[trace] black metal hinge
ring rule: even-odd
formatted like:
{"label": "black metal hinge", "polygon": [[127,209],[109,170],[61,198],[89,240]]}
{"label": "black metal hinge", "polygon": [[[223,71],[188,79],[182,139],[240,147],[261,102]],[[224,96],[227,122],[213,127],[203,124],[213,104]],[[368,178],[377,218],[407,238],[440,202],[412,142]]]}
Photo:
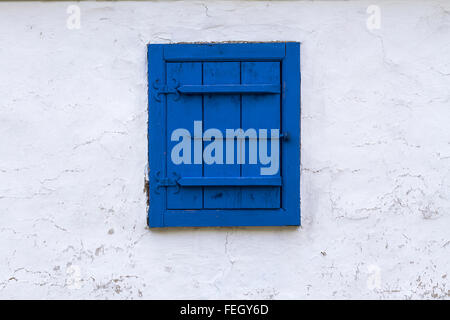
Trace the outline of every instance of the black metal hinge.
{"label": "black metal hinge", "polygon": [[166,177],[161,178],[160,176],[162,172],[158,171],[155,176],[155,177],[156,184],[155,193],[160,194],[159,189],[159,188],[164,187],[176,187],[176,189],[173,193],[178,193],[179,191],[179,187],[178,180],[181,178],[174,171],[173,173],[174,179],[173,179]]}
{"label": "black metal hinge", "polygon": [[153,83],[152,86],[156,91],[156,93],[154,97],[156,101],[160,102],[161,100],[160,94],[174,94],[176,95],[174,99],[174,100],[178,100],[180,95],[179,91],[178,90],[179,84],[177,80],[173,79],[172,80],[173,85],[171,86],[162,84],[160,80],[156,79]]}

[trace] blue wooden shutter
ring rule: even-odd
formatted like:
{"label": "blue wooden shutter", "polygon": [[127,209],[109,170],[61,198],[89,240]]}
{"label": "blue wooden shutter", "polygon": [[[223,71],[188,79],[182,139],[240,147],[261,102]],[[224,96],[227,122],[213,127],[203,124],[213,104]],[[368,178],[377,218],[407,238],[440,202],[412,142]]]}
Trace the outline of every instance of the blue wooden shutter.
{"label": "blue wooden shutter", "polygon": [[[236,44],[190,44],[148,45],[149,111],[149,227],[188,226],[253,226],[300,225],[300,76],[299,43],[240,43]],[[261,169],[268,166],[259,162],[250,164],[249,157],[250,145],[257,147],[259,159],[259,143],[256,139],[234,140],[233,164],[227,164],[226,153],[227,149],[226,129],[254,129],[260,139],[259,129],[267,130],[267,147],[270,155],[271,129],[279,129],[280,156],[279,169],[275,174],[261,175]],[[205,164],[202,158],[203,151],[212,141],[202,141],[201,134],[211,128],[217,129],[223,134],[223,164]],[[172,132],[182,127],[190,133],[186,136],[191,146],[190,163],[175,164],[171,157],[172,150],[180,142],[171,140]],[[194,123],[201,124],[199,137],[195,135]],[[240,158],[242,165],[238,160],[239,151],[246,156]]]}

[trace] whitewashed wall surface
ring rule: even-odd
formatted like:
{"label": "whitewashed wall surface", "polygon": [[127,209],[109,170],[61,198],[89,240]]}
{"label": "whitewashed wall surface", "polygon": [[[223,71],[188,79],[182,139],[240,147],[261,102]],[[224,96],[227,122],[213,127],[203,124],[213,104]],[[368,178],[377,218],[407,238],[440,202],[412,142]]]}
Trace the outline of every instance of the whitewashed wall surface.
{"label": "whitewashed wall surface", "polygon": [[[0,298],[134,299],[147,298],[335,299],[339,298],[400,299],[450,299],[450,1],[279,1],[35,2],[0,2]],[[302,96],[301,125],[302,129],[301,188],[302,227],[192,228],[153,230],[146,227],[146,195],[144,191],[147,166],[147,43],[239,41],[301,41]]]}

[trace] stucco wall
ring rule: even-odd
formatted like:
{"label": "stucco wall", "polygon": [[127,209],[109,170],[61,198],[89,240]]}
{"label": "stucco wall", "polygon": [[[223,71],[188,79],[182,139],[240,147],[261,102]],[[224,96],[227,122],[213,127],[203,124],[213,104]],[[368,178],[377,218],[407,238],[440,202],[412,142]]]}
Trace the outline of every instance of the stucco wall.
{"label": "stucco wall", "polygon": [[[450,231],[450,3],[446,1],[356,1],[308,2],[185,1],[163,2],[0,3],[0,298],[395,298],[449,298]],[[195,228],[155,230],[146,229],[146,198],[144,187],[147,159],[147,109],[146,44],[193,41],[227,41],[232,40],[259,41],[288,40],[301,41],[302,95],[302,169],[301,174],[302,228]],[[81,10],[80,29],[68,29],[66,8],[75,3]],[[367,29],[368,5],[380,6],[381,29]]]}

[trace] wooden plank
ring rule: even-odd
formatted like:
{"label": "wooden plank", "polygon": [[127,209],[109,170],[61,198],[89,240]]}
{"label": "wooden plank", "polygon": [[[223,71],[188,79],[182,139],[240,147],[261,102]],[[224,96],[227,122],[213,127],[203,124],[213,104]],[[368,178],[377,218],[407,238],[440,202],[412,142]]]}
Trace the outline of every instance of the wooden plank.
{"label": "wooden plank", "polygon": [[250,84],[246,84],[240,85],[241,84],[222,85],[184,85],[179,87],[178,90],[180,93],[187,94],[203,94],[207,93],[212,94],[259,94],[280,93],[280,83],[276,84],[258,84],[254,85]]}
{"label": "wooden plank", "polygon": [[220,44],[169,44],[164,46],[164,59],[168,61],[236,61],[259,60],[280,60],[284,58],[285,54],[285,43],[222,43]]}
{"label": "wooden plank", "polygon": [[239,209],[227,210],[207,210],[205,209],[194,212],[186,210],[169,210],[166,218],[168,226],[179,227],[184,227],[188,226],[193,227],[219,227],[246,226],[287,226],[298,225],[284,209],[273,209],[243,210]]}
{"label": "wooden plank", "polygon": [[166,209],[166,191],[163,187],[157,190],[157,179],[156,174],[158,171],[165,175],[165,137],[161,138],[161,133],[165,134],[165,97],[158,102],[154,97],[157,91],[150,85],[159,79],[165,79],[165,64],[163,58],[163,45],[148,45],[148,50],[147,54],[148,60],[148,81],[149,85],[148,98],[148,150],[149,174],[148,225],[151,227],[160,227],[164,226],[164,218],[163,214]]}
{"label": "wooden plank", "polygon": [[[218,128],[224,135],[227,129],[235,129],[240,128],[240,95],[208,94],[204,96],[204,124],[205,130],[212,128]],[[207,62],[203,64],[203,85],[226,84],[240,84],[240,62]],[[241,204],[240,191],[240,187],[204,187],[204,208],[218,209],[223,208],[239,208]],[[225,153],[226,155],[226,146],[224,146],[223,154],[224,154],[223,164],[204,164],[204,177],[240,177],[240,166],[236,160],[236,145],[234,151],[234,164],[226,164]],[[208,143],[209,142],[205,142],[205,147]]]}
{"label": "wooden plank", "polygon": [[[248,95],[242,96],[242,126],[245,131],[250,128],[261,129],[267,129],[267,137],[271,137],[270,129],[280,129],[280,115],[281,111],[279,94],[273,94],[271,95]],[[242,74],[242,84],[271,83],[280,83],[280,62],[242,62],[241,70]],[[242,208],[280,208],[280,187],[249,187],[242,189]],[[242,177],[261,176],[261,168],[268,165],[254,164],[249,164],[249,140],[246,146],[246,160],[244,165],[242,165]],[[267,143],[268,154],[271,154],[271,139],[264,141],[257,141]],[[280,171],[277,172],[276,177],[280,177]],[[260,160],[259,153],[257,158]]]}
{"label": "wooden plank", "polygon": [[[167,100],[167,177],[173,178],[173,172],[180,176],[202,176],[202,163],[194,164],[194,121],[202,121],[202,96],[191,96],[183,95],[179,97],[169,94]],[[184,189],[184,188],[177,189],[173,187],[167,187],[167,207],[170,209],[198,209],[202,208],[203,198],[202,187]],[[169,85],[175,80],[180,84],[202,84],[202,63],[185,62],[187,63],[167,63],[167,84]],[[191,153],[190,164],[174,164],[171,158],[172,148],[180,142],[171,140],[171,135],[173,131],[180,128],[186,129],[190,132],[191,138]]]}
{"label": "wooden plank", "polygon": [[184,187],[193,186],[281,186],[282,182],[280,177],[181,177],[177,182],[180,186]]}
{"label": "wooden plank", "polygon": [[290,217],[291,224],[300,225],[300,145],[300,122],[301,109],[300,100],[300,91],[301,85],[300,81],[301,77],[300,72],[300,43],[287,43],[286,48],[286,56],[282,64],[282,75],[283,73],[282,86],[283,90],[282,97],[282,120],[283,130],[289,132],[290,138],[287,143],[283,144],[282,153],[282,159],[283,181],[284,183],[282,195],[282,206],[286,211]]}

